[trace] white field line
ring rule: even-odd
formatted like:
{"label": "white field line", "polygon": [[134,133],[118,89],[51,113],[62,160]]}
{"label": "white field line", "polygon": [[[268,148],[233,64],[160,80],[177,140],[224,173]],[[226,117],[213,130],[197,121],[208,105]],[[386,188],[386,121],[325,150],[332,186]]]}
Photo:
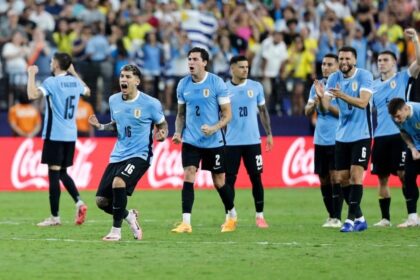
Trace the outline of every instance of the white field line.
{"label": "white field line", "polygon": [[[315,246],[313,245],[322,246],[331,246],[334,244],[307,244],[309,243],[301,244],[295,241],[291,242],[270,242],[264,241],[248,242],[226,241],[219,241],[221,242],[213,241],[174,241],[154,240],[150,241],[144,240],[140,241],[130,240],[122,240],[115,243],[126,243],[149,244],[193,244],[206,244],[213,245],[211,244],[226,245],[246,245],[253,244],[263,246],[267,246],[271,245],[278,246]],[[100,240],[79,240],[71,239],[49,238],[24,238],[16,237],[8,238],[0,237],[0,241],[29,241],[52,242],[87,243],[114,243]]]}
{"label": "white field line", "polygon": [[[222,245],[248,245],[252,244],[262,246],[268,246],[291,247],[303,247],[301,248],[318,246],[323,247],[332,247],[336,245],[332,244],[325,244],[305,243],[301,243],[293,241],[289,242],[270,242],[264,241],[248,242],[226,241],[181,241],[147,240],[138,241],[132,240],[122,240],[115,243],[135,243],[140,245],[143,244],[197,244]],[[0,241],[28,241],[51,242],[86,243],[114,243],[100,240],[79,240],[71,239],[49,238],[24,238],[16,237],[8,238],[0,237]],[[393,247],[397,248],[414,247],[419,247],[419,244],[405,244],[407,245],[397,244],[392,245],[386,244],[369,244],[370,246],[375,247]]]}

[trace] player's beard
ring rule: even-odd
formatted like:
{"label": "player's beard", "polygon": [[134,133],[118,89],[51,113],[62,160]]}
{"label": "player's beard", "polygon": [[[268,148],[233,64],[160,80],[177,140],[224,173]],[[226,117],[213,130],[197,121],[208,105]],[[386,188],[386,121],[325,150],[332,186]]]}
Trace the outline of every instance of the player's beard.
{"label": "player's beard", "polygon": [[343,74],[347,74],[352,71],[352,70],[354,66],[350,64],[347,65],[347,70],[343,70],[341,66],[340,69],[340,70]]}

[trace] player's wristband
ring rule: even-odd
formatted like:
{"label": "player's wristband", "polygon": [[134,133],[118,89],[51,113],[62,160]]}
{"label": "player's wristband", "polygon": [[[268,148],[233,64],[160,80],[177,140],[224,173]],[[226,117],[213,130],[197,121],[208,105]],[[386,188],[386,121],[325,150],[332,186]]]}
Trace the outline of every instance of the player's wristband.
{"label": "player's wristband", "polygon": [[100,131],[103,131],[105,128],[103,124],[100,124],[98,128],[96,128]]}

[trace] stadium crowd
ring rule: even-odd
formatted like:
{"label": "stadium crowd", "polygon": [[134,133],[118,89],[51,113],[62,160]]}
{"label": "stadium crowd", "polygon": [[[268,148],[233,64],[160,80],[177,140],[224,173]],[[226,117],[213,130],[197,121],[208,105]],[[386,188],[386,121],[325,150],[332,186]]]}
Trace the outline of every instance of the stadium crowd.
{"label": "stadium crowd", "polygon": [[[129,62],[139,66],[143,74],[142,85],[144,91],[157,98],[163,103],[165,114],[172,114],[176,111],[175,88],[180,78],[189,73],[187,65],[187,51],[194,45],[209,50],[211,57],[208,69],[226,80],[230,78],[229,61],[233,55],[244,54],[250,62],[250,77],[263,83],[269,113],[281,115],[303,115],[305,103],[314,79],[321,76],[321,62],[325,54],[335,52],[344,45],[352,46],[358,50],[357,67],[369,70],[377,78],[376,55],[385,49],[397,53],[399,68],[404,69],[415,57],[413,44],[405,38],[403,31],[406,27],[420,28],[420,1],[398,0],[379,1],[369,0],[352,1],[340,0],[317,1],[313,0],[273,0],[255,1],[210,0],[206,1],[192,0],[119,1],[115,0],[5,0],[0,2],[0,36],[1,56],[0,109],[6,110],[18,101],[21,92],[25,92],[27,79],[26,69],[30,65],[37,65],[39,69],[37,77],[39,84],[50,74],[50,61],[54,51],[66,52],[72,55],[76,68],[93,92],[89,100],[96,112],[101,113],[108,111],[108,97],[118,90],[118,77],[120,68]],[[40,109],[44,104],[34,104]]]}

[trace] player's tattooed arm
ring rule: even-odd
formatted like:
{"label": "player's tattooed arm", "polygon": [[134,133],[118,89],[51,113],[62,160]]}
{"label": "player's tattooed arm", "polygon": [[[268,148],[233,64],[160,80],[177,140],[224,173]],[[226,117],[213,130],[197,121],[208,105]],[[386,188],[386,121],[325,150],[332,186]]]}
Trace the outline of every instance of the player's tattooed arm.
{"label": "player's tattooed arm", "polygon": [[420,153],[417,149],[411,137],[405,130],[401,130],[400,132],[402,138],[407,145],[407,148],[411,151],[413,159],[416,160],[420,159]]}
{"label": "player's tattooed arm", "polygon": [[231,107],[230,103],[225,103],[227,104],[222,104],[220,105],[221,111],[221,115],[220,119],[216,124],[212,125],[205,124],[201,126],[201,131],[205,134],[203,135],[209,136],[213,134],[219,130],[225,127],[231,119],[232,117]]}
{"label": "player's tattooed arm", "polygon": [[88,119],[89,123],[98,130],[104,131],[102,130],[111,131],[115,131],[117,130],[116,123],[113,121],[109,123],[105,124],[100,124],[96,116],[97,115],[90,115]]}
{"label": "player's tattooed arm", "polygon": [[271,127],[270,118],[266,105],[260,105],[262,106],[258,106],[260,118],[262,124],[266,133],[267,138],[266,139],[266,151],[268,151],[272,150],[273,146],[273,139]]}
{"label": "player's tattooed arm", "polygon": [[163,142],[161,141],[163,141],[167,138],[168,134],[168,125],[166,121],[166,120],[159,124],[156,124],[157,131],[155,136],[157,141]]}
{"label": "player's tattooed arm", "polygon": [[178,144],[182,142],[182,132],[185,126],[185,119],[186,105],[184,104],[178,104],[178,110],[175,122],[175,132],[172,138],[173,143]]}

